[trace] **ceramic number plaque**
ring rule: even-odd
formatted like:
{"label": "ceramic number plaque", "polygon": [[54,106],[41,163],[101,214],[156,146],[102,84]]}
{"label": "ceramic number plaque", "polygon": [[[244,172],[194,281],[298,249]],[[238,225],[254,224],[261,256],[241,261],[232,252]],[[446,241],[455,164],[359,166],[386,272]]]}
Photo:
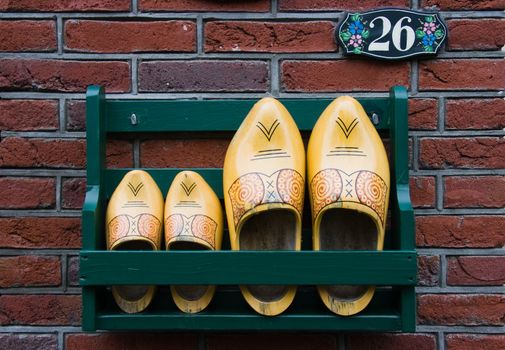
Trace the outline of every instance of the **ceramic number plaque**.
{"label": "ceramic number plaque", "polygon": [[359,13],[348,13],[338,30],[338,38],[346,54],[361,55],[390,60],[396,60],[423,55],[435,55],[446,38],[447,34],[447,28],[437,13],[429,13],[400,9],[382,9]]}

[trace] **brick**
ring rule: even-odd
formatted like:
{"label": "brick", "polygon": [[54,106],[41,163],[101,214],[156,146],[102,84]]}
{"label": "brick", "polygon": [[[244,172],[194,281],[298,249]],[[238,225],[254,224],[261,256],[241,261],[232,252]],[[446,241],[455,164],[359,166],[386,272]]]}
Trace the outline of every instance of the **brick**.
{"label": "brick", "polygon": [[31,0],[0,0],[0,11],[17,12],[31,11],[52,12],[65,12],[88,11],[102,11],[106,12],[113,11],[130,11],[130,0],[75,0],[71,1],[67,0],[53,0],[49,1]]}
{"label": "brick", "polygon": [[173,0],[169,1],[149,0],[139,0],[138,8],[142,11],[175,11],[186,12],[195,11],[210,12],[214,11],[225,12],[239,12],[243,11],[252,12],[269,12],[271,8],[270,1],[268,0],[246,1],[220,1],[198,0]]}
{"label": "brick", "polygon": [[447,281],[448,285],[470,285],[468,286],[490,285],[501,286],[505,284],[505,256],[462,256],[458,257],[448,257],[447,276]]}
{"label": "brick", "polygon": [[75,326],[80,325],[81,317],[81,297],[76,295],[0,295],[0,325],[70,325]]}
{"label": "brick", "polygon": [[475,130],[480,129],[495,129],[500,130],[505,128],[505,99],[499,98],[493,99],[451,99],[446,102],[446,129],[473,129]]}
{"label": "brick", "polygon": [[131,142],[127,140],[112,139],[107,141],[106,148],[106,161],[107,167],[112,168],[124,168],[133,167],[133,147]]}
{"label": "brick", "polygon": [[382,334],[369,333],[365,334],[351,334],[346,336],[346,350],[369,350],[376,349],[399,350],[410,349],[410,348],[418,350],[433,350],[437,349],[435,336],[431,334],[390,334],[386,333]]}
{"label": "brick", "polygon": [[93,350],[97,349],[120,350],[163,350],[167,349],[174,350],[196,350],[198,347],[198,336],[195,334],[182,334],[144,333],[112,333],[90,334],[67,334],[65,338],[65,350]]}
{"label": "brick", "polygon": [[417,176],[410,178],[410,193],[411,197],[412,205],[417,208],[432,208],[435,206],[436,194],[436,182],[435,177],[429,176]]}
{"label": "brick", "polygon": [[58,102],[54,100],[0,100],[0,130],[7,131],[32,131],[57,130],[59,125],[58,118]]}
{"label": "brick", "polygon": [[418,295],[418,320],[419,324],[428,325],[444,325],[451,326],[455,325],[472,326],[482,326],[486,325],[495,326],[503,326],[505,323],[505,295],[496,295],[474,294],[467,295],[447,294]]}
{"label": "brick", "polygon": [[61,266],[59,257],[53,256],[15,256],[9,257],[5,256],[0,258],[0,288],[28,287],[41,286],[59,286],[61,283]]}
{"label": "brick", "polygon": [[418,247],[428,248],[434,248],[438,247],[447,248],[502,248],[505,244],[505,232],[503,228],[505,225],[505,216],[418,216],[416,219],[416,242]]}
{"label": "brick", "polygon": [[423,7],[433,7],[444,10],[503,10],[505,7],[505,0],[481,0],[477,1],[471,0],[422,0],[421,5]]}
{"label": "brick", "polygon": [[220,139],[202,139],[200,140],[151,140],[142,142],[140,151],[141,153],[141,163],[143,167],[167,168],[180,167],[223,167],[224,159],[230,140]]}
{"label": "brick", "polygon": [[409,7],[410,5],[409,0],[371,0],[356,2],[351,2],[344,0],[279,0],[279,9],[282,11],[321,11],[344,10],[365,10],[374,9],[378,7]]}
{"label": "brick", "polygon": [[426,169],[465,168],[479,168],[492,169],[505,167],[505,157],[502,156],[505,152],[505,139],[497,137],[473,137],[469,138],[422,138],[420,141],[420,156],[419,163],[421,168]]}
{"label": "brick", "polygon": [[86,191],[86,178],[67,178],[62,180],[62,208],[67,209],[80,209],[82,208]]}
{"label": "brick", "polygon": [[66,129],[69,131],[86,131],[86,102],[78,100],[71,100],[66,102]]}
{"label": "brick", "polygon": [[444,198],[444,208],[503,208],[505,205],[505,176],[467,176],[455,177],[444,177],[444,185],[445,189]]}
{"label": "brick", "polygon": [[444,59],[440,60],[419,61],[419,90],[502,90],[505,86],[505,59]]}
{"label": "brick", "polygon": [[196,24],[192,21],[169,20],[165,21],[110,21],[88,20],[67,20],[65,24],[65,47],[66,51],[109,53],[150,52],[196,52]]}
{"label": "brick", "polygon": [[226,21],[206,22],[205,29],[205,52],[335,52],[339,50],[335,40],[335,24],[329,21],[283,22]]}
{"label": "brick", "polygon": [[55,178],[39,178],[17,177],[2,177],[0,180],[0,208],[5,209],[26,209],[49,208],[54,208],[56,200],[55,193]]}
{"label": "brick", "polygon": [[311,334],[289,333],[279,333],[267,334],[254,333],[250,334],[210,335],[207,338],[207,350],[231,350],[238,349],[245,350],[260,349],[264,350],[279,349],[291,349],[289,350],[306,349],[331,350],[336,349],[337,345],[336,336],[329,334]]}
{"label": "brick", "polygon": [[418,256],[418,286],[436,286],[439,284],[440,268],[440,260],[438,256]]}
{"label": "brick", "polygon": [[144,62],[139,65],[139,90],[143,92],[193,91],[266,91],[269,85],[268,70],[268,66],[266,62],[256,61],[153,61],[149,62]]}
{"label": "brick", "polygon": [[62,168],[84,168],[86,164],[85,156],[86,146],[84,140],[74,140],[56,139],[52,140],[32,138],[6,137],[0,143],[0,167],[30,168],[35,167]]}
{"label": "brick", "polygon": [[[300,61],[292,61],[286,60],[281,63],[282,86],[284,91],[297,92],[324,92],[347,91],[388,91],[391,86],[396,85],[409,85],[409,77],[410,71],[409,64],[404,62],[388,62],[361,60],[340,60]],[[370,79],[373,75],[374,79]]]}
{"label": "brick", "polygon": [[478,334],[447,334],[446,337],[446,346],[447,350],[472,350],[476,349],[497,350],[503,350],[505,347],[505,335],[501,334],[494,335]]}
{"label": "brick", "polygon": [[17,58],[15,59],[0,59],[0,91],[12,91],[16,90],[29,91],[85,92],[87,86],[95,84],[104,86],[108,93],[115,92],[130,92],[130,67],[127,62],[113,61],[77,61],[42,59],[25,59]]}
{"label": "brick", "polygon": [[436,130],[438,125],[438,103],[436,99],[409,99],[408,107],[409,115],[409,129],[414,130]]}
{"label": "brick", "polygon": [[0,219],[0,248],[29,249],[35,248],[40,249],[75,249],[81,247],[81,219],[78,217],[4,217]]}
{"label": "brick", "polygon": [[0,51],[45,51],[45,52],[57,50],[56,35],[56,26],[54,21],[42,20],[0,20]]}
{"label": "brick", "polygon": [[67,276],[68,286],[75,287],[75,286],[79,286],[79,257],[74,256],[76,257],[69,257],[68,259],[67,272]]}
{"label": "brick", "polygon": [[56,334],[36,334],[8,333],[0,334],[0,349],[31,350],[58,350],[58,342]]}
{"label": "brick", "polygon": [[448,21],[447,23],[449,31],[448,36],[448,41],[446,50],[450,51],[473,50],[500,50],[505,44],[505,37],[501,35],[494,35],[491,33],[501,33],[505,32],[505,20],[495,19],[458,19]]}

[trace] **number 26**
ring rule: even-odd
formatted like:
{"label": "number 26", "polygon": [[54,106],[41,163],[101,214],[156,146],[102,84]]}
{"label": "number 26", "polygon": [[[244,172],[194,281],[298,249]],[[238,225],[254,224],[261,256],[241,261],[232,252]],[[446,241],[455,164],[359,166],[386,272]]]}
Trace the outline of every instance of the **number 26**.
{"label": "number 26", "polygon": [[[408,23],[412,22],[412,18],[406,16],[398,20],[394,26],[392,32],[392,39],[394,47],[399,51],[403,52],[409,50],[414,45],[415,39],[415,33],[412,27],[407,25],[403,26],[402,24],[406,19]],[[383,16],[379,16],[370,21],[370,28],[374,28],[375,26],[374,22],[377,20],[381,20],[383,25],[382,33],[380,37],[376,39],[371,42],[368,48],[369,51],[389,51],[390,45],[390,41],[388,40],[382,42],[378,41],[387,36],[391,29],[391,23],[389,19]],[[405,47],[401,47],[401,39],[402,33],[405,33],[406,37]]]}

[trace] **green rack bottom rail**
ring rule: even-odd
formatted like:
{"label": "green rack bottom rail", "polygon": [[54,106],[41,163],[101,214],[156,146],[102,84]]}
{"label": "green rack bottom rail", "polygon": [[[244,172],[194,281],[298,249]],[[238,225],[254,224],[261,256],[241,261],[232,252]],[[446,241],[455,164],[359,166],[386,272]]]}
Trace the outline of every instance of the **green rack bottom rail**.
{"label": "green rack bottom rail", "polygon": [[[230,251],[226,243],[227,232],[224,231],[223,251],[180,251],[176,252],[105,251],[104,215],[108,199],[121,179],[130,169],[108,169],[105,165],[105,144],[109,134],[154,133],[169,137],[181,133],[185,136],[219,132],[233,134],[256,100],[171,100],[105,99],[103,87],[90,86],[87,91],[87,191],[82,214],[83,246],[80,255],[80,282],[83,302],[82,327],[84,331],[109,330],[306,330],[314,331],[335,330],[399,331],[415,332],[416,314],[415,288],[417,272],[417,258],[414,242],[414,218],[409,194],[408,157],[407,93],[404,87],[392,87],[388,97],[358,98],[382,137],[389,139],[391,179],[390,209],[391,227],[386,231],[385,251],[310,251],[311,233],[309,228],[303,230],[302,251]],[[282,284],[299,286],[295,300],[288,310],[279,316],[269,317],[256,314],[244,301],[237,286],[241,284]],[[371,304],[357,315],[344,317],[331,313],[320,300],[315,285],[376,285],[377,289]],[[218,284],[216,295],[207,309],[197,314],[186,314],[179,311],[171,299],[168,284]],[[135,314],[125,314],[115,304],[109,289],[113,285],[159,285],[154,301],[145,312]],[[310,132],[318,117],[331,100],[327,99],[281,99],[302,132]],[[165,195],[175,175],[182,169],[156,169],[142,168],[151,174]],[[222,200],[222,169],[206,169],[193,169],[198,171]],[[304,217],[306,226],[310,219],[306,202]]]}

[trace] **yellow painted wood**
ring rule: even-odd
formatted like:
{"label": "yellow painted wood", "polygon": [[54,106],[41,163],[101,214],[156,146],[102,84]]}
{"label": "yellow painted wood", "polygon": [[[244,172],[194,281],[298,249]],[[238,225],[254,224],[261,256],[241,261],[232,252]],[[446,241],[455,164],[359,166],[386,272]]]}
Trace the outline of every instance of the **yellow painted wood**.
{"label": "yellow painted wood", "polygon": [[[374,232],[377,236],[375,249],[382,250],[383,246],[390,187],[389,163],[385,149],[381,139],[359,102],[350,96],[343,96],[334,100],[324,111],[316,123],[310,137],[307,154],[309,192],[313,222],[313,242],[314,250],[321,250],[321,239],[328,239],[320,236],[323,218],[331,220],[328,216],[352,215],[352,211],[362,213],[371,218],[375,225]],[[363,293],[356,293],[352,296],[337,292],[337,287],[332,291],[327,286],[322,286],[318,288],[322,300],[331,311],[337,314],[346,316],[356,314],[365,308],[373,297],[375,287],[371,286]],[[354,220],[335,219],[335,224],[356,225],[353,240],[360,240],[357,226],[362,223],[363,216],[356,216]],[[349,227],[335,227],[330,230],[334,241],[345,240],[343,231]],[[341,242],[342,249],[359,249],[358,247],[350,248],[350,242]],[[339,249],[333,247],[323,249]]]}
{"label": "yellow painted wood", "polygon": [[[165,202],[165,218],[164,222],[165,232],[165,245],[167,250],[194,250],[198,249],[211,250],[221,250],[223,234],[223,215],[221,205],[217,196],[212,189],[199,174],[193,171],[182,171],[174,179],[168,191]],[[205,309],[211,301],[216,289],[214,285],[200,286],[186,286],[182,287],[171,285],[171,291],[172,297],[175,303],[180,310],[187,313],[196,313]],[[176,269],[177,265],[168,268]]]}
{"label": "yellow painted wood", "polygon": [[[272,98],[263,98],[255,104],[242,123],[233,137],[226,154],[223,171],[223,189],[231,246],[233,250],[250,249],[246,248],[245,239],[241,235],[245,225],[252,226],[251,219],[259,216],[267,221],[268,215],[278,216],[278,220],[271,218],[271,227],[265,227],[255,240],[265,242],[266,246],[259,249],[276,249],[273,235],[285,234],[279,231],[285,230],[282,214],[294,215],[294,233],[291,244],[293,250],[301,250],[301,220],[303,208],[305,177],[305,153],[301,135],[291,115],[280,102]],[[288,308],[296,294],[296,286],[289,286],[283,294],[271,299],[261,298],[247,286],[241,286],[241,291],[249,305],[258,313],[270,316],[278,315]]]}
{"label": "yellow painted wood", "polygon": [[[163,197],[156,183],[148,173],[142,170],[133,170],[126,174],[112,195],[106,211],[106,241],[108,250],[160,250],[162,237],[163,207]],[[134,313],[142,311],[148,307],[154,295],[156,287],[152,286],[145,287],[137,286],[113,286],[112,291],[115,301],[122,310],[128,313]]]}

